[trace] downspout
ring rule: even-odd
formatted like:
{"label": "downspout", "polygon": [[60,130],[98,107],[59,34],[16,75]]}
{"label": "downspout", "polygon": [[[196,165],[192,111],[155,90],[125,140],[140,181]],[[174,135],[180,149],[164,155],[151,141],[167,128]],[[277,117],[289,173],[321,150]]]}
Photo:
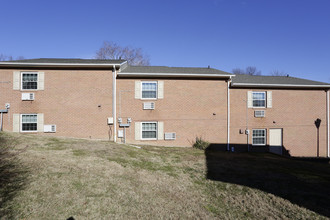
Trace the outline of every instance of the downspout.
{"label": "downspout", "polygon": [[1,111],[1,118],[0,127],[0,131],[2,131],[3,119],[3,113]]}
{"label": "downspout", "polygon": [[231,76],[230,78],[227,82],[227,151],[230,151],[230,91],[229,87],[231,79]]}
{"label": "downspout", "polygon": [[330,132],[329,117],[330,119],[329,110],[330,112],[329,107],[330,109],[329,104],[330,100],[328,99],[330,98],[329,95],[330,97],[329,92],[330,91],[328,88],[326,97],[327,101],[327,155],[328,159],[330,156]]}
{"label": "downspout", "polygon": [[113,75],[113,97],[112,102],[113,100],[112,107],[113,123],[113,141],[116,142],[116,120],[117,122],[116,113],[116,68],[114,64],[113,67],[112,71]]}
{"label": "downspout", "polygon": [[247,96],[246,103],[246,128],[245,133],[247,137],[247,149],[249,153],[250,151],[249,140],[249,136],[248,121],[248,107],[249,109],[248,104],[248,98]]}

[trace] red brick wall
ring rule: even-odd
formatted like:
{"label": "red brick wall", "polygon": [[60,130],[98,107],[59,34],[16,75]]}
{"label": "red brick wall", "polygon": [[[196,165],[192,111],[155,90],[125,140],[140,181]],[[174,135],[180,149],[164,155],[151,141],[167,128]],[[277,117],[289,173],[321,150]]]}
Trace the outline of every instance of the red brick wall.
{"label": "red brick wall", "polygon": [[[239,143],[243,144],[247,143],[245,134],[239,134],[239,129],[245,130],[246,126],[246,107],[247,91],[272,91],[272,108],[265,108],[266,114],[266,118],[254,118],[254,110],[260,110],[258,109],[248,108],[248,125],[251,132],[252,129],[267,128],[267,144],[269,144],[269,128],[283,128],[283,144],[292,156],[316,156],[317,144],[317,131],[314,122],[318,117],[322,120],[320,130],[320,156],[326,156],[326,92],[323,90],[303,90],[269,89],[265,90],[259,89],[230,89],[231,97],[231,143]],[[252,133],[250,136],[249,143],[252,144]]]}
{"label": "red brick wall", "polygon": [[[108,134],[109,128],[107,124],[107,117],[112,116],[112,71],[78,70],[41,70],[45,73],[44,90],[40,91],[30,91],[35,93],[35,101],[21,101],[21,93],[29,91],[13,90],[13,70],[0,70],[1,87],[0,100],[0,105],[4,107],[5,103],[10,103],[11,107],[8,114],[4,114],[4,130],[8,131],[12,131],[13,127],[13,114],[32,113],[44,113],[44,124],[56,124],[58,132],[47,135],[51,135],[84,138],[108,138]],[[16,70],[20,72],[25,70]]]}
{"label": "red brick wall", "polygon": [[[127,117],[131,117],[133,122],[127,133],[127,142],[131,143],[146,144],[154,144],[166,146],[190,146],[196,137],[201,137],[210,142],[226,142],[227,127],[227,85],[225,81],[221,80],[159,80],[164,81],[164,98],[155,100],[155,110],[143,110],[143,102],[149,102],[144,100],[136,99],[134,94],[135,90],[135,80],[131,79],[119,79],[117,82],[117,115],[123,117],[123,122],[126,123]],[[175,132],[177,136],[176,140],[138,141],[135,140],[134,125],[136,121],[159,121],[164,122],[164,132]],[[158,81],[149,79],[145,81]]]}
{"label": "red brick wall", "polygon": [[[227,144],[227,85],[224,80],[158,79],[164,82],[164,98],[155,100],[155,110],[143,110],[143,104],[146,100],[135,99],[135,79],[117,79],[117,118],[122,117],[125,124],[129,116],[133,121],[126,135],[128,143],[169,146],[190,146],[196,137],[201,137],[209,142]],[[45,74],[44,91],[33,91],[35,95],[35,101],[21,101],[21,90],[13,90],[13,70],[0,70],[0,109],[4,109],[6,103],[10,103],[11,107],[8,114],[4,114],[3,127],[5,131],[13,131],[13,114],[44,113],[44,124],[56,124],[58,132],[49,134],[39,133],[43,135],[49,135],[98,139],[108,139],[112,136],[113,128],[107,125],[107,118],[112,116],[112,70],[107,71],[85,70],[42,70]],[[273,107],[265,109],[266,113],[266,118],[254,118],[254,109],[248,109],[248,125],[250,129],[267,128],[267,144],[269,144],[269,128],[283,128],[283,144],[292,156],[316,156],[317,131],[313,122],[318,118],[322,120],[320,131],[320,156],[326,156],[326,92],[322,90],[248,89],[231,89],[231,124],[230,134],[231,143],[238,144],[246,144],[246,134],[239,134],[240,129],[245,130],[246,124],[246,107],[247,91],[272,91]],[[135,123],[143,121],[159,121],[164,123],[164,132],[176,132],[176,140],[159,140],[153,141],[135,140]],[[249,144],[252,140],[250,135]],[[119,137],[117,141],[122,141]],[[148,81],[157,81],[157,79]]]}

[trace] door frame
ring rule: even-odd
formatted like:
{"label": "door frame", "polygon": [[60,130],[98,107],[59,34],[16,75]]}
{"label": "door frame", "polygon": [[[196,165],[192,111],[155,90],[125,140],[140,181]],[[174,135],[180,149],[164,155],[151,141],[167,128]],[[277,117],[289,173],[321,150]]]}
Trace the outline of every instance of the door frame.
{"label": "door frame", "polygon": [[[283,155],[283,128],[269,128],[269,152],[270,150],[270,153],[272,148],[276,149],[274,148],[280,148],[279,154],[282,155]],[[271,145],[271,135],[272,131],[271,133],[272,130],[280,130],[281,132],[281,145]],[[276,153],[274,152],[272,152],[272,153]]]}

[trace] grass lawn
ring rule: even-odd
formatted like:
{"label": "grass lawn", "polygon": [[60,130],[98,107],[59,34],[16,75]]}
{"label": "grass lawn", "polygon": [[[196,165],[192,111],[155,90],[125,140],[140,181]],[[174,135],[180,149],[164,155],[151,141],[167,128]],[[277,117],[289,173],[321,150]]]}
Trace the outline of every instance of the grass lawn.
{"label": "grass lawn", "polygon": [[0,180],[5,180],[0,191],[0,219],[66,219],[72,216],[76,219],[240,219],[327,219],[330,215],[328,208],[330,207],[330,168],[329,164],[293,160],[269,154],[256,154],[203,151],[190,148],[178,148],[143,146],[139,149],[126,145],[120,145],[105,141],[96,141],[1,133],[0,140],[14,147],[10,151],[14,155],[8,172],[8,166],[0,166]]}

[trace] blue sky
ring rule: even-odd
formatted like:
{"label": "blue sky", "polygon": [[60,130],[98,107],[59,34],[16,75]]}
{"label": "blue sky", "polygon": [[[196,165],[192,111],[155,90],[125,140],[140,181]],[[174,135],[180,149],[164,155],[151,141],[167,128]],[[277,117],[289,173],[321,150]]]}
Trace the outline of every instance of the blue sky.
{"label": "blue sky", "polygon": [[265,76],[274,70],[284,71],[292,76],[316,80],[330,83],[330,0],[172,0],[135,0],[109,1],[95,0],[91,1],[63,0],[50,1],[40,0],[0,0],[0,18],[1,22],[0,37],[0,53],[28,58],[92,58],[105,40],[112,41],[124,46],[140,47],[150,56],[151,65],[211,67],[230,72],[235,68],[244,68],[248,66],[256,66]]}

